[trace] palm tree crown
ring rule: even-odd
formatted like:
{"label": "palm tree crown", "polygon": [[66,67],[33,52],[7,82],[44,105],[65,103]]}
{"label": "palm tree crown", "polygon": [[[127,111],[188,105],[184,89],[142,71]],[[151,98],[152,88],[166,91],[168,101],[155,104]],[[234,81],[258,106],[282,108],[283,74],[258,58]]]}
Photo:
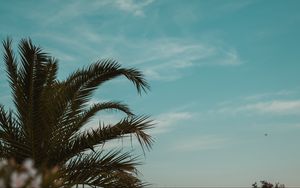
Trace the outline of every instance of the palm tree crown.
{"label": "palm tree crown", "polygon": [[[30,39],[21,40],[19,46],[19,60],[13,53],[11,40],[7,39],[3,41],[4,53],[4,60],[14,103],[14,110],[7,110],[0,104],[0,158],[13,158],[19,163],[28,158],[33,158],[37,167],[44,166],[50,167],[61,166],[60,177],[64,179],[63,187],[68,187],[78,184],[84,184],[92,186],[109,187],[141,187],[145,184],[138,179],[135,166],[140,163],[130,153],[119,150],[113,150],[108,152],[94,148],[108,141],[128,136],[135,135],[142,148],[150,149],[154,139],[144,131],[152,127],[152,122],[145,116],[135,116],[125,103],[111,101],[92,104],[88,103],[97,87],[107,81],[120,76],[124,76],[134,84],[139,94],[149,89],[149,85],[145,80],[141,72],[133,68],[123,68],[116,61],[108,59],[100,60],[90,66],[77,70],[62,81],[57,79],[58,61],[51,57],[40,48],[32,44]],[[80,131],[99,111],[112,109],[124,112],[127,116],[116,124],[100,125],[95,129],[87,131]]]}

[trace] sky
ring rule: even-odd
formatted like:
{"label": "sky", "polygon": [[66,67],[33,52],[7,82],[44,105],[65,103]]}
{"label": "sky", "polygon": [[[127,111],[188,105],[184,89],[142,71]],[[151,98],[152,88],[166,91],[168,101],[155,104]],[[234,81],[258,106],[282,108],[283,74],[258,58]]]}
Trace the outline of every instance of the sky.
{"label": "sky", "polygon": [[[102,58],[114,58],[125,67],[135,67],[142,71],[151,86],[151,91],[140,96],[136,93],[132,84],[122,77],[109,82],[97,90],[91,102],[110,100],[122,101],[130,105],[136,114],[147,114],[156,122],[155,128],[150,131],[155,140],[152,150],[141,156],[140,177],[154,186],[249,186],[256,181],[264,180],[283,183],[288,186],[300,186],[300,146],[300,55],[299,51],[300,37],[300,1],[294,0],[281,1],[275,0],[139,0],[84,0],[10,1],[0,0],[0,40],[9,36],[13,39],[15,47],[21,38],[30,37],[33,41],[59,60],[59,78],[62,79],[78,68],[88,65]],[[3,60],[0,66],[0,103],[12,106]],[[113,113],[104,113],[95,117],[89,126],[94,126],[99,121],[112,122],[122,118],[123,114]],[[120,142],[109,144],[106,149],[120,147]],[[141,154],[141,149],[133,142],[134,152]]]}

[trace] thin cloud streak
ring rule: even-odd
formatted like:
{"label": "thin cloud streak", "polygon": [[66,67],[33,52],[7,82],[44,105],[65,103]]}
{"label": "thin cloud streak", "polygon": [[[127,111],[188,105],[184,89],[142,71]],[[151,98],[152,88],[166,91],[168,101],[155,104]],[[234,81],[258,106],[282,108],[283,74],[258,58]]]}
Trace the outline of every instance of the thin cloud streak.
{"label": "thin cloud streak", "polygon": [[[67,50],[72,52],[75,54],[86,54],[86,58],[94,59],[105,58],[99,56],[105,53],[105,57],[111,57],[118,58],[122,64],[137,66],[141,68],[148,79],[162,81],[174,81],[184,76],[183,70],[193,68],[198,68],[210,66],[226,66],[233,67],[241,65],[242,62],[236,49],[222,45],[218,46],[200,41],[190,41],[186,39],[163,38],[149,39],[129,40],[123,37],[114,37],[107,35],[100,35],[86,26],[84,29],[78,29],[72,32],[72,39],[68,36],[54,35],[49,33],[37,35],[40,37],[49,37],[68,48]],[[73,37],[86,39],[88,40],[74,42]]]}
{"label": "thin cloud streak", "polygon": [[219,47],[199,41],[200,42],[191,41],[191,42],[181,39],[163,38],[150,41],[143,41],[137,46],[142,47],[143,51],[139,54],[141,54],[135,62],[135,64],[139,64],[144,65],[146,74],[150,79],[157,80],[161,80],[170,81],[175,80],[181,77],[181,69],[185,69],[194,67],[213,66],[236,66],[242,64],[242,63],[236,50],[232,48]]}
{"label": "thin cloud streak", "polygon": [[282,115],[289,114],[299,114],[300,112],[300,100],[289,100],[291,101],[285,100],[273,100],[275,101],[261,102],[253,104],[249,104],[243,107],[241,107],[241,110],[244,110],[257,111],[261,113],[265,113],[284,114]]}
{"label": "thin cloud streak", "polygon": [[55,12],[44,12],[38,16],[34,12],[28,15],[27,16],[31,19],[37,21],[43,25],[51,24],[55,23],[56,24],[61,24],[77,18],[81,18],[84,16],[93,15],[97,15],[101,13],[103,9],[111,8],[117,10],[115,13],[119,13],[117,12],[120,11],[134,16],[143,17],[145,16],[144,10],[155,1],[153,0],[141,0],[137,1],[133,0],[104,0],[98,1],[96,0],[87,2],[82,0],[78,0],[78,1],[70,3],[66,2],[57,4],[58,3],[52,3],[48,6],[55,6],[57,7]]}
{"label": "thin cloud streak", "polygon": [[112,1],[112,4],[117,7],[117,8],[126,12],[128,12],[136,16],[145,16],[144,11],[143,9],[148,6],[155,1],[153,0],[144,0],[140,1],[128,0],[115,0],[117,1]]}
{"label": "thin cloud streak", "polygon": [[194,114],[190,112],[166,112],[168,113],[163,113],[155,117],[154,116],[155,121],[155,125],[154,129],[150,130],[149,133],[152,134],[159,134],[166,133],[171,131],[173,127],[178,126],[179,126],[179,124],[187,120],[190,120],[194,118],[195,114]]}
{"label": "thin cloud streak", "polygon": [[217,110],[213,110],[209,113],[211,113],[234,114],[232,115],[247,113],[249,116],[249,112],[250,114],[254,114],[267,115],[265,114],[274,115],[295,115],[300,114],[300,100],[272,100],[270,101],[264,101],[258,102],[248,103],[237,105],[232,105],[232,104],[221,107]]}
{"label": "thin cloud streak", "polygon": [[248,100],[259,100],[271,97],[279,97],[288,96],[296,93],[298,92],[287,90],[280,90],[282,91],[272,92],[268,92],[252,95],[244,97],[243,99]]}
{"label": "thin cloud streak", "polygon": [[192,152],[202,150],[210,150],[219,149],[223,147],[227,141],[227,139],[219,137],[215,135],[206,135],[197,137],[189,138],[185,138],[187,139],[177,141],[171,148],[172,151],[181,152]]}

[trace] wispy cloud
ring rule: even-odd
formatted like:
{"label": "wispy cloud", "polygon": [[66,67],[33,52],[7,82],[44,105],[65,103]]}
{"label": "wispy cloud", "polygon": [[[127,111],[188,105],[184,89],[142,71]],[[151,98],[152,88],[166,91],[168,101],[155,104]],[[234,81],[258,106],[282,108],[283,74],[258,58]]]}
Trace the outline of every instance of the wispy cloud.
{"label": "wispy cloud", "polygon": [[184,123],[184,121],[193,119],[194,118],[194,114],[190,112],[167,112],[169,113],[164,113],[154,117],[156,125],[155,125],[154,129],[149,132],[152,134],[156,134],[165,133],[171,131],[174,126],[178,126],[183,123]]}
{"label": "wispy cloud", "polygon": [[227,141],[227,139],[219,137],[215,135],[203,135],[205,136],[201,136],[190,138],[186,138],[182,140],[178,140],[171,148],[172,151],[181,152],[189,152],[203,150],[207,150],[218,149],[224,146]]}
{"label": "wispy cloud", "polygon": [[210,113],[215,113],[230,114],[234,115],[241,114],[245,113],[249,115],[258,114],[265,115],[269,114],[270,115],[293,115],[300,114],[300,100],[296,99],[297,100],[282,100],[277,100],[260,101],[252,102],[245,102],[233,104],[234,103],[229,103],[222,105],[217,109],[215,110],[211,110]]}
{"label": "wispy cloud", "polygon": [[139,55],[132,57],[134,64],[138,64],[144,67],[145,73],[149,79],[158,80],[165,80],[169,81],[179,79],[182,75],[182,70],[194,67],[213,66],[236,66],[241,64],[242,62],[236,50],[233,48],[222,46],[218,46],[204,42],[200,41],[190,41],[186,39],[161,38],[153,40],[149,40],[135,41],[136,46],[134,50],[132,49],[134,52],[138,51],[141,53],[134,53]]}
{"label": "wispy cloud", "polygon": [[74,62],[76,60],[75,57],[74,58],[71,54],[57,50],[52,49],[48,48],[47,49],[47,53],[51,54],[49,55],[55,55],[53,56],[58,57],[58,60],[64,62]]}
{"label": "wispy cloud", "polygon": [[219,7],[218,8],[219,11],[230,12],[238,11],[254,3],[256,1],[254,0],[245,0],[243,1],[238,1],[228,2],[224,4],[223,4]]}
{"label": "wispy cloud", "polygon": [[119,9],[124,11],[127,12],[131,13],[136,16],[145,16],[144,12],[144,8],[150,5],[155,0],[139,0],[141,1],[133,0],[115,0],[110,2]]}
{"label": "wispy cloud", "polygon": [[55,23],[57,24],[62,23],[66,23],[71,20],[78,18],[82,18],[81,19],[85,16],[94,15],[98,15],[109,8],[117,11],[109,13],[117,13],[121,11],[128,14],[141,17],[145,16],[144,10],[145,10],[147,6],[151,5],[155,0],[106,0],[96,1],[98,0],[91,1],[77,0],[79,1],[72,2],[54,3],[55,1],[47,6],[55,6],[56,10],[53,12],[49,12],[45,11],[41,14],[38,15],[34,12],[26,16],[34,20],[40,20],[42,24],[48,24]]}
{"label": "wispy cloud", "polygon": [[[138,39],[130,39],[120,36],[101,35],[88,27],[83,28],[74,30],[72,34],[72,38],[70,36],[66,36],[50,34],[41,34],[40,37],[50,37],[55,41],[65,46],[68,50],[74,54],[82,54],[81,57],[97,59],[103,54],[107,57],[114,57],[121,61],[122,64],[137,66],[143,70],[148,79],[164,81],[172,81],[180,78],[184,76],[183,72],[185,69],[198,68],[209,66],[225,66],[234,67],[243,63],[236,49],[222,44],[217,44],[200,41],[190,40],[186,38],[179,39],[166,37],[161,37],[153,39],[142,38]],[[79,38],[83,38],[86,40],[74,41],[73,37]]]}
{"label": "wispy cloud", "polygon": [[261,102],[252,104],[248,104],[239,108],[238,110],[241,111],[254,111],[262,113],[266,113],[281,114],[285,115],[286,114],[300,114],[300,100],[275,100],[273,101]]}
{"label": "wispy cloud", "polygon": [[293,94],[297,93],[295,91],[287,90],[279,90],[281,91],[273,92],[268,92],[256,94],[244,97],[243,99],[250,100],[259,100],[268,98],[273,97],[281,97],[288,96],[292,94]]}
{"label": "wispy cloud", "polygon": [[[146,66],[146,72],[150,79],[163,80],[174,80],[181,77],[181,70],[194,67],[198,68],[204,66],[233,66],[241,64],[241,62],[237,53],[234,49],[230,49],[220,48],[215,46],[200,42],[186,42],[182,40],[177,40],[169,39],[165,41],[159,41],[159,40],[152,44],[148,45],[148,49],[151,54],[155,54],[149,59],[147,59],[143,62],[148,62],[150,66]],[[153,65],[153,62],[160,62],[155,65]]]}

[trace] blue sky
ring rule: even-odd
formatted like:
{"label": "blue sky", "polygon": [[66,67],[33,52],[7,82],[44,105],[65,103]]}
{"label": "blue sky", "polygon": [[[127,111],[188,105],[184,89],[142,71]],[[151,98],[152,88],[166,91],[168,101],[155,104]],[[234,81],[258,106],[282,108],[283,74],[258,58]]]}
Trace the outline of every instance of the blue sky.
{"label": "blue sky", "polygon": [[[106,84],[98,90],[92,102],[106,100],[120,100],[130,104],[135,113],[151,115],[158,125],[151,132],[157,142],[143,160],[145,164],[140,167],[142,178],[156,186],[250,186],[253,182],[265,179],[273,182],[278,181],[290,186],[299,186],[300,164],[299,138],[300,134],[300,55],[299,51],[300,37],[300,1],[294,0],[285,1],[267,0],[223,0],[164,0],[90,0],[8,1],[0,0],[0,39],[11,36],[16,44],[22,37],[31,37],[34,42],[42,47],[60,60],[60,73],[58,77],[63,78],[77,68],[91,63],[98,59],[110,57],[117,59],[123,66],[137,67],[144,72],[151,85],[151,92],[140,97],[136,94],[132,85],[124,79],[117,79]],[[4,72],[4,65],[2,62],[0,75],[1,103],[11,105],[8,86]],[[96,124],[100,120],[115,121],[123,115],[108,113],[99,115],[91,125]],[[118,142],[107,146],[112,148],[117,146]],[[136,146],[136,151],[140,153],[140,149]]]}

